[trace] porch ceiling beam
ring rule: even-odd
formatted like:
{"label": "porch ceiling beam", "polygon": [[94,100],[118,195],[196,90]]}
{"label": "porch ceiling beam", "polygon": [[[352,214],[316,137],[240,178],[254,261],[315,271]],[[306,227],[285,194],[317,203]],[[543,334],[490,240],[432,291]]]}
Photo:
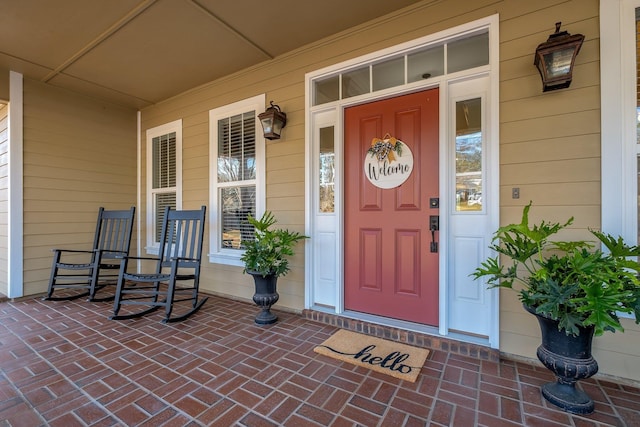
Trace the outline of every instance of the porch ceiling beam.
{"label": "porch ceiling beam", "polygon": [[246,43],[263,54],[267,59],[272,59],[275,57],[272,55],[257,44],[223,20],[195,0],[188,0],[195,8],[202,12],[223,27],[242,41]]}
{"label": "porch ceiling beam", "polygon": [[143,0],[143,1],[99,35],[88,43],[65,61],[45,76],[42,80],[44,83],[48,82],[63,71],[118,31],[142,13],[156,2],[158,0]]}

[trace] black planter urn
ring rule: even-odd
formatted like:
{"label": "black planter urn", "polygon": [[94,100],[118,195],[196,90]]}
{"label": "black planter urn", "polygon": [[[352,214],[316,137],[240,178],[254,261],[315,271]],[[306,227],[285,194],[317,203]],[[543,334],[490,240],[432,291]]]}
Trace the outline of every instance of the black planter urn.
{"label": "black planter urn", "polygon": [[277,276],[272,274],[266,276],[253,272],[248,272],[253,276],[255,285],[255,293],[253,296],[253,300],[261,310],[255,318],[255,323],[261,325],[273,324],[278,320],[277,316],[270,311],[271,306],[279,300],[279,295],[276,290],[277,280]]}
{"label": "black planter urn", "polygon": [[550,319],[535,313],[535,308],[525,307],[527,311],[536,316],[540,326],[542,337],[542,343],[537,350],[537,356],[544,366],[553,372],[557,376],[557,381],[545,384],[542,388],[542,394],[546,400],[570,413],[579,414],[591,414],[594,410],[594,401],[583,391],[575,387],[579,380],[589,378],[598,372],[598,364],[591,354],[594,327],[579,327],[580,334],[576,336],[566,334],[564,330],[558,330],[558,321]]}

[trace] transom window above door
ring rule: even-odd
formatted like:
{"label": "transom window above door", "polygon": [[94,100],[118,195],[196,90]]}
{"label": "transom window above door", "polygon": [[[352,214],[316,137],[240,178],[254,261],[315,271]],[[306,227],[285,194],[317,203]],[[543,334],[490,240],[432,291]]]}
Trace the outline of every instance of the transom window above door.
{"label": "transom window above door", "polygon": [[312,104],[315,106],[391,88],[482,66],[489,65],[489,38],[488,29],[480,32],[466,35],[457,39],[415,47],[407,51],[372,61],[368,64],[359,66],[328,76],[324,76],[314,80],[312,88],[313,94]]}

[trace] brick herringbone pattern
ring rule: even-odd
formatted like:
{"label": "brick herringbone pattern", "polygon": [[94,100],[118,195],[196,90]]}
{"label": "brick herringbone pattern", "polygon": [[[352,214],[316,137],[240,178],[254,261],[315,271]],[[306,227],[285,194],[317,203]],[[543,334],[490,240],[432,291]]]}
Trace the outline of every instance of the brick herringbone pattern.
{"label": "brick herringbone pattern", "polygon": [[162,314],[153,314],[138,320],[110,321],[111,303],[43,302],[37,299],[0,303],[0,426],[205,426],[509,426],[640,426],[640,389],[595,379],[584,381],[583,386],[596,402],[596,412],[589,416],[573,416],[548,405],[541,396],[539,386],[553,378],[543,367],[505,360],[499,362],[433,349],[416,383],[409,383],[313,353],[313,348],[337,330],[336,326],[319,323],[296,314],[279,312],[280,320],[275,325],[260,327],[252,322],[258,308],[248,304],[212,296],[198,313],[182,323],[168,325],[160,323]]}

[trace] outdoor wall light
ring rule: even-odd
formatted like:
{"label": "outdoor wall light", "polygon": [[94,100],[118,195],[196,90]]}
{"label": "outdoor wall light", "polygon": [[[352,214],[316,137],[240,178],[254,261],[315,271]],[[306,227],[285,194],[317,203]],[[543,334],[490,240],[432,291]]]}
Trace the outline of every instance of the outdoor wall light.
{"label": "outdoor wall light", "polygon": [[270,101],[270,107],[267,108],[265,112],[258,115],[263,129],[264,137],[269,140],[280,139],[282,128],[286,127],[286,114],[280,110],[279,106],[273,104],[273,101]]}
{"label": "outdoor wall light", "polygon": [[560,32],[561,22],[557,22],[556,25],[555,33],[550,35],[547,41],[538,45],[535,54],[534,64],[537,68],[541,76],[543,85],[543,92],[569,87],[571,83],[573,70],[575,59],[580,50],[585,36],[581,34],[570,35],[567,31]]}

